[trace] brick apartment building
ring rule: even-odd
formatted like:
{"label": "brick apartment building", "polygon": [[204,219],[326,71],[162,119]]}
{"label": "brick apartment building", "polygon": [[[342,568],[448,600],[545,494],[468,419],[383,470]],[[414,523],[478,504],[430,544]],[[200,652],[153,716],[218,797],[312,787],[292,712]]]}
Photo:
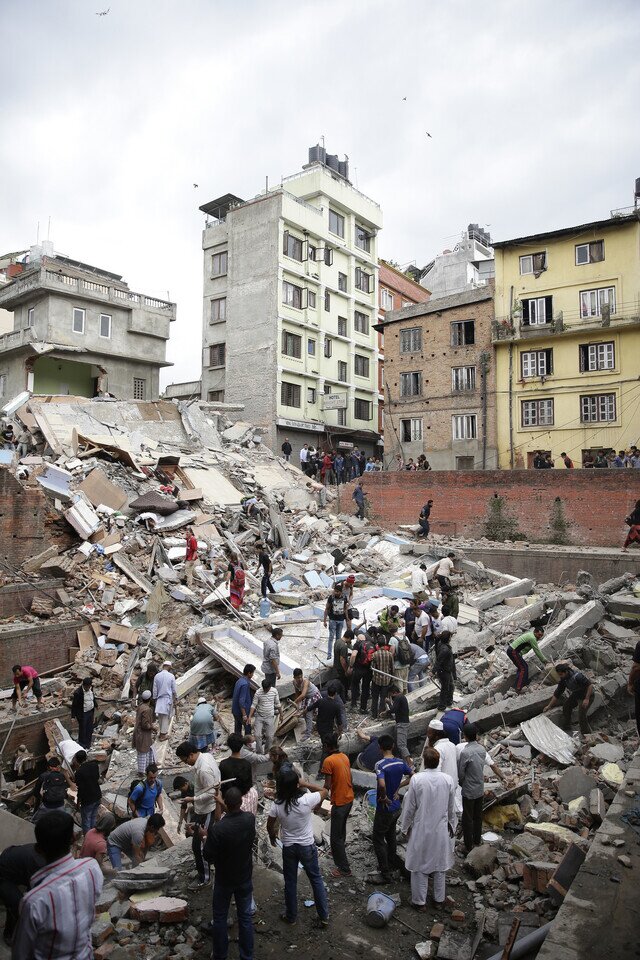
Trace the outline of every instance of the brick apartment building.
{"label": "brick apartment building", "polygon": [[379,262],[379,285],[377,351],[378,399],[378,432],[384,438],[384,406],[385,402],[384,375],[384,344],[383,325],[387,313],[405,308],[411,305],[427,301],[430,296],[430,291],[382,259]]}
{"label": "brick apartment building", "polygon": [[385,354],[385,463],[390,464],[397,453],[401,453],[405,461],[424,453],[434,469],[488,469],[497,467],[495,400],[496,396],[495,369],[492,352],[493,284],[410,306],[386,315],[379,327],[384,331]]}

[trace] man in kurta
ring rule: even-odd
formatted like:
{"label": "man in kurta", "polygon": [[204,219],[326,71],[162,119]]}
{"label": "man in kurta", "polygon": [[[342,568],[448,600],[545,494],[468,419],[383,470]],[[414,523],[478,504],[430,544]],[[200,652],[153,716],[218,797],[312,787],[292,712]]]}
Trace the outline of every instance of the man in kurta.
{"label": "man in kurta", "polygon": [[422,912],[426,911],[429,875],[433,880],[432,900],[435,906],[443,906],[445,899],[446,871],[453,867],[454,857],[451,839],[454,833],[455,817],[455,788],[450,776],[437,770],[441,757],[436,749],[427,747],[423,755],[425,770],[412,777],[403,803],[400,824],[401,833],[409,836],[404,866],[411,872],[411,887],[412,905]]}
{"label": "man in kurta", "polygon": [[132,736],[132,745],[137,753],[137,769],[139,774],[143,776],[148,765],[156,761],[153,745],[154,735],[157,728],[153,723],[154,717],[150,703],[152,694],[150,690],[143,690],[141,697],[141,701],[137,709],[134,729]]}
{"label": "man in kurta", "polygon": [[153,699],[156,703],[155,711],[160,734],[159,740],[163,741],[168,739],[170,721],[174,710],[177,717],[177,697],[176,678],[170,670],[172,665],[170,660],[164,660],[161,671],[154,677],[153,690]]}

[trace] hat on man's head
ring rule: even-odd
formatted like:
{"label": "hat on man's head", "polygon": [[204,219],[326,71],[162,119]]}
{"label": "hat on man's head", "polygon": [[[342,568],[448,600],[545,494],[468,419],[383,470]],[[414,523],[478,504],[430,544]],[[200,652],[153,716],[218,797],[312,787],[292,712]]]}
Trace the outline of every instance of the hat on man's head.
{"label": "hat on man's head", "polygon": [[432,719],[429,724],[429,729],[439,731],[443,731],[444,729],[442,721],[436,719]]}
{"label": "hat on man's head", "polygon": [[147,690],[146,690],[142,692],[141,698],[143,701],[147,701],[151,699],[152,695],[151,691]]}
{"label": "hat on man's head", "polygon": [[168,659],[164,659],[162,663],[162,666],[172,666],[172,661]]}
{"label": "hat on man's head", "polygon": [[207,703],[207,701],[205,697],[200,697],[197,702],[198,705]]}

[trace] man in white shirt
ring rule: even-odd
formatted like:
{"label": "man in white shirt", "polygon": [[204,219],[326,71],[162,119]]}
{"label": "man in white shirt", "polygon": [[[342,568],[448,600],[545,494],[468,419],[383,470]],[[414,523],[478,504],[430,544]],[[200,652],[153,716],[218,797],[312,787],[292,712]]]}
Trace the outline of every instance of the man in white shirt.
{"label": "man in white shirt", "polygon": [[428,586],[428,579],[426,573],[427,566],[423,563],[418,566],[413,566],[411,573],[411,586],[413,595],[415,599],[423,600]]}
{"label": "man in white shirt", "polygon": [[450,589],[451,585],[450,576],[454,569],[455,554],[453,552],[449,552],[447,557],[441,559],[436,569],[436,577],[442,590]]}
{"label": "man in white shirt", "polygon": [[300,467],[303,472],[306,472],[306,468],[307,464],[309,451],[307,442],[305,443],[301,449],[299,455],[300,463]]}
{"label": "man in white shirt", "polygon": [[155,709],[160,734],[159,741],[167,740],[170,722],[173,712],[177,715],[177,690],[175,677],[171,670],[171,661],[165,660],[160,671],[156,675],[153,682],[153,698],[156,704]]}
{"label": "man in white shirt", "polygon": [[269,752],[274,738],[276,726],[275,717],[277,713],[281,723],[282,719],[282,710],[279,695],[276,689],[266,678],[262,683],[261,688],[255,693],[249,716],[249,723],[252,727],[255,736],[258,751],[265,754]]}
{"label": "man in white shirt", "polygon": [[45,865],[31,877],[31,889],[25,893],[20,905],[20,915],[12,946],[11,960],[48,960],[53,957],[63,960],[92,960],[91,927],[95,918],[95,903],[103,887],[103,874],[98,862],[92,858],[74,859],[70,852],[73,840],[74,824],[70,815],[61,811],[53,811],[41,817],[35,825],[35,837],[38,851],[45,857]]}
{"label": "man in white shirt", "polygon": [[189,741],[185,741],[176,748],[176,753],[180,760],[194,768],[194,796],[185,798],[182,802],[184,806],[193,803],[194,811],[194,829],[192,847],[199,880],[196,888],[208,885],[210,878],[209,863],[203,858],[203,845],[212,815],[215,810],[221,778],[219,767],[211,753],[202,753]]}
{"label": "man in white shirt", "polygon": [[426,605],[426,609],[422,611],[415,624],[415,633],[418,639],[418,643],[423,646],[428,653],[432,641],[437,631],[436,623],[439,618],[438,608],[435,601],[428,601]]}

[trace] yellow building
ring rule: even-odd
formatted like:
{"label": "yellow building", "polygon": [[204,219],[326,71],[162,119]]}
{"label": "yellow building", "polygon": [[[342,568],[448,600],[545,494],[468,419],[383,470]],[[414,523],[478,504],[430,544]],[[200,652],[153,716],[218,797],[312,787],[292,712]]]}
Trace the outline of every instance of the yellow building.
{"label": "yellow building", "polygon": [[496,350],[498,454],[500,468],[532,467],[535,451],[549,452],[561,468],[560,453],[566,452],[578,468],[599,451],[625,448],[639,443],[640,425],[640,213],[632,208],[605,220],[495,243],[496,260],[494,345]]}

